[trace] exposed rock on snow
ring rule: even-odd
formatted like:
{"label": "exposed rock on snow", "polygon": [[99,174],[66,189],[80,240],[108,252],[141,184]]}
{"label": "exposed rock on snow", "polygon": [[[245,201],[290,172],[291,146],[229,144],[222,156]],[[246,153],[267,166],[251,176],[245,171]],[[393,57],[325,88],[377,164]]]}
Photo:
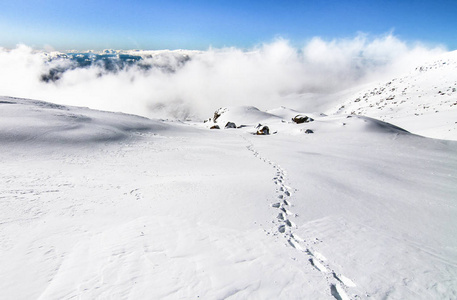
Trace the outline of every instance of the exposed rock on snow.
{"label": "exposed rock on snow", "polygon": [[220,108],[214,112],[213,118],[213,122],[216,123],[217,123],[218,118],[224,113],[228,110],[225,108]]}
{"label": "exposed rock on snow", "polygon": [[[321,132],[337,132],[337,126],[346,126],[348,131],[355,132],[368,132],[391,133],[404,134],[409,132],[399,127],[376,119],[356,115],[340,116],[328,116],[324,114],[311,117],[307,114],[297,112],[283,107],[265,112],[263,112],[256,108],[250,107],[234,107],[230,108],[224,108],[217,111],[223,111],[218,118],[220,122],[227,120],[225,128],[247,128],[252,134],[259,135],[271,134],[270,128],[273,124],[277,130],[272,133],[289,134],[295,134],[304,133],[309,134],[314,133],[317,129]],[[292,113],[298,122],[308,123],[313,121],[313,128],[297,128],[296,123],[287,122],[284,118],[289,118]],[[242,125],[238,126],[230,120],[235,120],[242,124],[252,124],[250,125]],[[260,130],[262,126],[267,127]]]}
{"label": "exposed rock on snow", "polygon": [[269,127],[265,125],[262,125],[257,127],[257,131],[256,134],[259,135],[269,135]]}
{"label": "exposed rock on snow", "polygon": [[292,117],[292,121],[298,124],[311,122],[315,120],[314,119],[309,117],[305,115],[296,115],[293,119]]}
{"label": "exposed rock on snow", "polygon": [[227,122],[225,126],[225,129],[236,128],[237,128],[235,123],[231,122]]}

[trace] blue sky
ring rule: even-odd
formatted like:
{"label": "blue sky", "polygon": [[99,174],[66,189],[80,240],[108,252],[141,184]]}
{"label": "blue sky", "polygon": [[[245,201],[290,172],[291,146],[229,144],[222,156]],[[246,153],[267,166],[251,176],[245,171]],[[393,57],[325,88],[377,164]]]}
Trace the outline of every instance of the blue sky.
{"label": "blue sky", "polygon": [[337,1],[333,0],[297,1],[244,0],[214,1],[167,1],[113,0],[109,1],[17,0],[3,0],[0,4],[0,46],[11,48],[20,42],[39,49],[49,45],[58,50],[73,49],[83,50],[90,49],[200,49],[230,47],[250,48],[264,42],[269,42],[279,37],[290,40],[292,44],[300,46],[313,37],[318,36],[328,40],[336,38],[350,38],[361,32],[375,36],[392,32],[401,39],[412,43],[417,41],[432,45],[441,44],[452,50],[457,49],[457,1],[426,1],[422,0],[410,1]]}

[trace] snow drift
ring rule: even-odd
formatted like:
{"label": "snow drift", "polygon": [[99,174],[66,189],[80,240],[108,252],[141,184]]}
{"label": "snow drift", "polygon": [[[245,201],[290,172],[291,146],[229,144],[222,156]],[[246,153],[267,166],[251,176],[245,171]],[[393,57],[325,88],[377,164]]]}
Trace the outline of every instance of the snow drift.
{"label": "snow drift", "polygon": [[13,143],[24,142],[36,144],[47,143],[63,144],[68,143],[73,144],[78,143],[103,142],[116,141],[131,137],[132,132],[139,133],[147,131],[159,132],[167,128],[165,124],[142,117],[91,110],[84,108],[69,107],[47,102],[7,97],[0,97],[1,114],[0,125],[0,140],[4,143]]}

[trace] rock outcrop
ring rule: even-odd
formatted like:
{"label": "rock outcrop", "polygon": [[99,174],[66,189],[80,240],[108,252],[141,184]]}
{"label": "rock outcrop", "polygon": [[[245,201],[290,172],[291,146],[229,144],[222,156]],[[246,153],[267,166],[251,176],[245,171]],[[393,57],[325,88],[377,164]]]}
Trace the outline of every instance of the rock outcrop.
{"label": "rock outcrop", "polygon": [[265,125],[260,125],[260,123],[258,127],[257,125],[257,130],[256,134],[259,135],[269,135],[269,127]]}
{"label": "rock outcrop", "polygon": [[293,119],[292,117],[292,121],[298,124],[311,122],[315,120],[305,115],[296,115]]}
{"label": "rock outcrop", "polygon": [[234,128],[236,128],[236,124],[232,122],[227,122],[225,126],[225,129]]}

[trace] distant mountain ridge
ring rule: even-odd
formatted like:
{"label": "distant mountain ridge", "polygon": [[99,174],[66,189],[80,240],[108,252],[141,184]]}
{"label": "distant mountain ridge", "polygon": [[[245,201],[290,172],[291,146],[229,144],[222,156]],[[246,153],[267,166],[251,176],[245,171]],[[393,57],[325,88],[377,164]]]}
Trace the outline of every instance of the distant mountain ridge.
{"label": "distant mountain ridge", "polygon": [[114,73],[131,68],[137,68],[144,71],[153,69],[157,69],[163,72],[171,73],[175,72],[189,61],[193,55],[199,51],[193,51],[177,50],[173,51],[169,50],[154,51],[130,50],[126,51],[122,50],[106,50],[102,51],[87,51],[79,52],[75,51],[65,52],[43,52],[42,54],[46,59],[48,67],[41,77],[41,80],[45,82],[57,82],[65,72],[76,69],[81,68],[99,67],[101,71],[100,77],[104,73]]}

